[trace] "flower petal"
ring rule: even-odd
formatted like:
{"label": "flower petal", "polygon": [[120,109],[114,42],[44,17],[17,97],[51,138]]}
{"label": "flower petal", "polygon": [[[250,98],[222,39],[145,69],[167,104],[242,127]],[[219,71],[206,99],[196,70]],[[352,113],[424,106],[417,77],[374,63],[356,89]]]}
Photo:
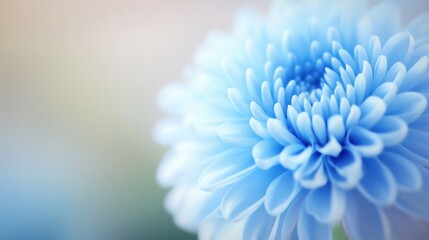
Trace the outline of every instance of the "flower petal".
{"label": "flower petal", "polygon": [[397,206],[401,208],[404,211],[415,216],[425,220],[429,222],[429,210],[428,206],[429,198],[429,170],[424,168],[420,168],[420,173],[422,177],[422,183],[423,183],[422,187],[419,191],[413,192],[409,192],[399,194],[397,201]]}
{"label": "flower petal", "polygon": [[252,130],[247,122],[241,121],[236,121],[232,122],[227,122],[218,127],[217,132],[222,141],[228,144],[236,146],[250,147],[255,145],[258,142],[259,138]]}
{"label": "flower petal", "polygon": [[372,132],[361,127],[356,126],[349,131],[348,140],[348,144],[354,148],[357,151],[364,157],[370,157],[379,155],[383,149],[383,142],[381,138],[376,134]]}
{"label": "flower petal", "polygon": [[251,114],[250,111],[250,104],[243,96],[238,88],[229,88],[228,91],[228,96],[231,103],[237,111],[244,115],[244,116],[248,116]]}
{"label": "flower petal", "polygon": [[320,188],[316,189],[309,192],[306,198],[305,203],[305,208],[308,214],[312,215],[318,222],[328,224],[339,221],[342,217],[345,209],[346,203],[345,195],[344,190],[336,188],[337,187],[328,184]]}
{"label": "flower petal", "polygon": [[255,240],[264,239],[270,240],[276,235],[279,224],[280,217],[273,217],[268,214],[263,206],[262,206],[252,214],[247,220],[245,226],[243,235],[243,239]]}
{"label": "flower petal", "polygon": [[393,175],[397,184],[399,190],[404,191],[416,191],[421,189],[422,185],[422,178],[419,170],[414,163],[404,157],[396,153],[384,151],[379,157],[379,158],[384,165],[388,167],[390,171]]}
{"label": "flower petal", "polygon": [[254,158],[256,165],[262,169],[268,169],[278,164],[279,164],[279,155],[283,149],[284,147],[272,139],[266,139],[261,141],[254,146],[252,150],[252,154]]}
{"label": "flower petal", "polygon": [[362,196],[358,193],[354,192],[350,192],[347,197],[347,206],[344,217],[343,221],[344,227],[350,239],[357,240],[380,239],[391,239],[390,236],[391,231],[389,225],[388,220],[383,212],[375,205],[369,202]]}
{"label": "flower petal", "polygon": [[307,213],[304,207],[302,207],[300,212],[299,215],[298,225],[297,226],[299,239],[302,240],[308,240],[321,239],[328,240],[332,239],[332,233],[330,224],[325,224],[321,223],[318,221],[312,216]]}
{"label": "flower petal", "polygon": [[429,132],[422,131],[413,129],[409,129],[408,137],[400,144],[403,146],[408,150],[412,152],[412,154],[417,155],[424,158],[425,159],[429,159],[429,154],[427,142],[429,138]]}
{"label": "flower petal", "polygon": [[406,137],[408,133],[408,126],[405,121],[404,121],[398,117],[391,116],[387,116],[382,118],[376,125],[372,127],[371,131],[375,132],[379,137],[383,140],[384,146],[388,147],[389,146],[394,146],[402,142]]}
{"label": "flower petal", "polygon": [[398,33],[389,38],[385,44],[382,49],[383,54],[386,55],[386,56],[390,63],[394,63],[399,62],[407,63],[410,59],[413,53],[414,45],[414,39],[410,33],[408,32],[401,32],[403,33]]}
{"label": "flower petal", "polygon": [[401,118],[408,123],[412,122],[418,118],[422,114],[426,108],[427,104],[427,100],[422,94],[414,92],[404,92],[406,93],[401,93],[395,96],[395,97],[389,105],[387,112],[388,115],[393,115],[397,116]]}
{"label": "flower petal", "polygon": [[200,188],[206,190],[210,191],[221,188],[234,183],[240,179],[244,177],[251,172],[256,168],[253,158],[250,153],[235,150],[228,153],[224,155],[218,160],[204,169],[199,177],[198,181]]}
{"label": "flower petal", "polygon": [[327,178],[324,167],[324,162],[323,160],[324,156],[319,154],[312,154],[309,159],[296,170],[294,174],[294,178],[305,188],[313,189],[317,188],[326,184]]}
{"label": "flower petal", "polygon": [[272,181],[279,173],[279,169],[272,169],[268,170],[256,170],[234,185],[226,192],[222,200],[220,208],[222,215],[226,220],[231,221],[238,221],[248,216],[258,209],[263,203],[264,198],[267,188]]}
{"label": "flower petal", "polygon": [[269,186],[266,193],[265,202],[265,206],[269,214],[273,216],[277,216],[286,210],[295,198],[302,188],[297,183],[293,177],[292,171],[287,171],[275,179],[274,179]]}
{"label": "flower petal", "polygon": [[290,169],[295,169],[301,164],[309,160],[311,156],[313,153],[313,149],[314,148],[310,147],[305,148],[303,145],[299,144],[292,144],[288,146],[284,148],[284,149],[280,154],[280,162],[285,168]]}
{"label": "flower petal", "polygon": [[361,180],[357,186],[358,190],[369,200],[375,204],[380,205],[385,205],[393,203],[397,195],[397,188],[394,177],[387,167],[377,158],[363,158],[363,176]]}
{"label": "flower petal", "polygon": [[377,124],[380,119],[382,118],[386,111],[387,106],[383,100],[377,97],[371,96],[364,101],[360,107],[361,112],[362,116],[359,122],[359,125],[366,128],[370,128],[376,124]]}
{"label": "flower petal", "polygon": [[327,171],[330,177],[330,180],[337,186],[345,189],[349,189],[355,186],[359,181],[362,177],[363,173],[362,168],[362,160],[359,154],[352,150],[347,148],[342,150],[338,157],[328,157]]}
{"label": "flower petal", "polygon": [[273,139],[277,140],[276,141],[284,146],[287,146],[291,144],[300,144],[301,142],[295,135],[288,131],[285,125],[285,123],[279,120],[270,118],[267,123],[267,127],[268,131]]}
{"label": "flower petal", "polygon": [[346,131],[343,119],[341,116],[342,115],[333,115],[335,116],[331,116],[328,120],[328,132],[330,136],[334,136],[338,142],[342,142],[345,135]]}

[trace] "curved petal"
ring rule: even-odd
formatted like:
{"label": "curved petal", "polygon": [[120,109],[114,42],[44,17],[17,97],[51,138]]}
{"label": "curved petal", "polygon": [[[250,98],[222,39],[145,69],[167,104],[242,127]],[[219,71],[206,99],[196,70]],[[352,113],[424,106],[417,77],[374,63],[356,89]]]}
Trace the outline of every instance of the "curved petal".
{"label": "curved petal", "polygon": [[295,239],[294,237],[297,233],[297,229],[296,224],[297,226],[300,211],[302,208],[303,197],[297,197],[297,198],[293,200],[291,204],[286,210],[284,214],[282,214],[283,220],[280,231],[281,231],[281,235],[280,239]]}
{"label": "curved petal", "polygon": [[308,194],[305,201],[305,208],[308,214],[312,215],[318,222],[328,224],[338,222],[342,218],[346,205],[346,196],[344,190],[337,188],[328,183],[327,185],[311,191]]}
{"label": "curved petal", "polygon": [[247,220],[245,226],[243,235],[243,239],[255,240],[264,239],[270,240],[274,238],[277,233],[279,224],[280,217],[273,217],[268,214],[263,206],[262,206],[252,214]]}
{"label": "curved petal", "polygon": [[235,121],[231,122],[227,122],[218,127],[217,132],[221,140],[226,143],[232,145],[236,146],[249,147],[255,145],[259,141],[259,137],[254,133],[250,127],[248,122],[242,121]]}
{"label": "curved petal", "polygon": [[429,199],[429,170],[423,168],[419,168],[422,179],[423,186],[418,192],[403,193],[399,194],[397,201],[397,206],[406,212],[424,220],[429,221],[429,209],[428,205]]}
{"label": "curved petal", "polygon": [[256,165],[260,167],[262,169],[268,169],[274,166],[279,164],[279,155],[283,149],[284,147],[280,145],[275,141],[272,139],[266,139],[261,141],[254,146],[252,150],[252,154],[254,158]]}
{"label": "curved petal", "polygon": [[349,189],[355,186],[359,181],[362,177],[363,173],[362,166],[362,160],[359,154],[351,149],[344,148],[338,157],[332,157],[328,158],[327,164],[326,168],[331,181],[337,186],[344,189]]}
{"label": "curved petal", "polygon": [[359,122],[359,125],[365,128],[370,128],[379,122],[380,119],[382,118],[386,111],[387,106],[383,100],[377,97],[371,96],[364,101],[360,107],[361,113],[362,113],[361,118]]}
{"label": "curved petal", "polygon": [[347,197],[347,206],[344,217],[343,222],[344,227],[350,239],[357,240],[380,239],[391,239],[390,236],[391,230],[387,219],[384,213],[375,205],[369,202],[357,192],[350,192]]}
{"label": "curved petal", "polygon": [[308,240],[321,239],[328,240],[332,239],[332,233],[330,224],[324,224],[319,222],[312,216],[307,213],[304,207],[302,207],[300,212],[299,214],[299,218],[297,227],[299,239],[302,240]]}
{"label": "curved petal", "polygon": [[395,96],[391,103],[388,105],[387,115],[393,115],[397,116],[401,118],[408,123],[412,122],[418,118],[425,110],[427,105],[427,100],[422,94],[414,92],[404,92],[406,93],[401,93]]}
{"label": "curved petal", "polygon": [[301,134],[304,138],[305,141],[310,143],[314,143],[316,140],[315,136],[312,129],[312,125],[309,114],[306,112],[302,112],[298,114],[297,119],[297,129]]}
{"label": "curved petal", "polygon": [[267,190],[265,200],[265,206],[269,214],[273,216],[277,216],[286,210],[301,190],[301,187],[297,183],[293,177],[292,172],[288,171],[279,176],[271,182]]}
{"label": "curved petal", "polygon": [[342,142],[346,132],[345,125],[342,117],[340,116],[342,115],[334,115],[329,118],[327,123],[328,128],[328,132],[330,136],[334,136],[337,140],[338,142]]}
{"label": "curved petal", "polygon": [[326,184],[328,180],[325,172],[324,163],[324,156],[319,154],[313,154],[310,158],[306,163],[301,165],[294,173],[294,177],[302,186],[306,188],[313,189],[317,188]]}
{"label": "curved petal", "polygon": [[236,182],[244,177],[255,169],[256,169],[256,165],[254,165],[254,161],[252,156],[244,151],[231,151],[224,155],[221,155],[219,160],[208,166],[203,170],[198,180],[200,188],[205,190],[212,191],[232,184]]}
{"label": "curved petal", "polygon": [[382,152],[383,148],[383,142],[381,138],[376,134],[364,128],[356,126],[349,131],[348,136],[348,144],[359,153],[363,157],[369,157],[378,156]]}
{"label": "curved petal", "polygon": [[308,161],[313,153],[313,149],[314,148],[310,147],[305,148],[303,145],[299,144],[293,144],[284,148],[284,149],[280,154],[280,162],[285,168],[290,169],[295,169],[300,165],[305,162]]}
{"label": "curved petal", "polygon": [[240,89],[236,88],[229,88],[228,91],[228,97],[230,101],[234,108],[244,116],[249,116],[251,115],[250,108],[250,102],[244,98],[244,97],[241,93]]}
{"label": "curved petal", "polygon": [[263,204],[263,202],[267,188],[274,178],[279,175],[281,170],[277,169],[273,169],[269,170],[256,170],[245,178],[238,182],[230,188],[228,190],[225,194],[223,198],[221,203],[220,208],[222,215],[226,220],[231,221],[238,221],[250,215]]}
{"label": "curved petal", "polygon": [[288,130],[287,129],[284,122],[281,121],[276,119],[268,119],[267,123],[267,127],[268,131],[273,139],[277,140],[276,141],[284,146],[287,146],[291,144],[300,144],[301,142],[297,137]]}
{"label": "curved petal", "polygon": [[374,132],[383,140],[384,146],[388,147],[389,146],[394,146],[400,143],[407,137],[408,131],[408,126],[405,121],[398,117],[390,116],[385,116],[370,130]]}
{"label": "curved petal", "polygon": [[399,190],[404,191],[416,191],[421,189],[422,185],[422,178],[419,170],[414,163],[402,156],[392,152],[385,151],[378,157],[384,165],[388,167],[390,171],[393,175],[397,184]]}
{"label": "curved petal", "polygon": [[410,33],[408,32],[401,32],[403,33],[398,33],[389,38],[383,47],[382,50],[383,55],[386,55],[387,59],[392,63],[400,62],[407,63],[410,59],[413,53],[414,47],[414,39]]}
{"label": "curved petal", "polygon": [[422,131],[413,129],[409,129],[409,132],[407,138],[400,144],[412,153],[413,155],[417,155],[427,160],[423,162],[423,163],[427,162],[429,158],[429,154],[427,142],[429,138],[429,132]]}
{"label": "curved petal", "polygon": [[393,203],[397,195],[397,188],[394,177],[387,167],[377,158],[363,158],[363,176],[357,187],[360,192],[364,196],[373,203],[379,205],[385,205]]}

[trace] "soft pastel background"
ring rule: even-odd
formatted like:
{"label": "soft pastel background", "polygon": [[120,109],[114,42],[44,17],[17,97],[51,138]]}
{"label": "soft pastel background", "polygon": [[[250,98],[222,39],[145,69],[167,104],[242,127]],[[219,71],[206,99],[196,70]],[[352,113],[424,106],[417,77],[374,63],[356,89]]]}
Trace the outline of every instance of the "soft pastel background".
{"label": "soft pastel background", "polygon": [[[191,64],[194,50],[203,42],[206,34],[213,30],[230,31],[234,10],[244,3],[254,5],[262,11],[267,10],[268,0],[225,0],[209,1],[187,0],[73,0],[0,0],[0,240],[113,240],[156,239],[191,239],[196,236],[187,234],[176,228],[171,218],[163,209],[163,201],[166,191],[158,187],[155,180],[155,169],[165,149],[155,144],[151,137],[151,131],[155,123],[163,116],[156,106],[156,96],[162,86],[169,82],[181,80],[183,68]],[[424,0],[412,1],[403,1],[401,5],[407,18],[428,8]]]}

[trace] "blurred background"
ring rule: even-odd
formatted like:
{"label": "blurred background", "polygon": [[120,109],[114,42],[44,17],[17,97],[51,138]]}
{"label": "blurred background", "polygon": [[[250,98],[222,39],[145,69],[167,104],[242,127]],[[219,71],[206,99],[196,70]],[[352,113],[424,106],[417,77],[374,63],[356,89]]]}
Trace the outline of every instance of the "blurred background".
{"label": "blurred background", "polygon": [[[196,237],[178,229],[163,208],[163,201],[166,191],[157,186],[155,179],[156,167],[165,150],[152,141],[151,132],[154,125],[163,115],[156,106],[156,96],[160,89],[169,82],[182,80],[183,69],[192,63],[193,52],[204,40],[208,32],[214,30],[231,31],[233,13],[242,4],[251,4],[265,12],[269,1],[259,0],[225,0],[209,1],[187,0],[176,1],[158,0],[41,0],[37,1],[9,0],[0,0],[0,240],[111,240],[158,239],[192,239]],[[424,10],[425,2],[418,0],[406,14],[406,19]],[[409,9],[407,2],[403,1],[400,6]]]}

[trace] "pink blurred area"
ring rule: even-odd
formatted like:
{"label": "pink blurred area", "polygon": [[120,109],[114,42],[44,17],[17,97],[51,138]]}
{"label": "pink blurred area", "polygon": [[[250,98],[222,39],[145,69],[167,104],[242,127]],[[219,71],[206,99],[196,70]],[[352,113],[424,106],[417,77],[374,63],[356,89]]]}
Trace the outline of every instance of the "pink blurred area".
{"label": "pink blurred area", "polygon": [[[227,0],[209,1],[187,0],[176,1],[134,0],[68,0],[0,0],[0,239],[10,240],[67,239],[91,240],[166,239],[182,239],[190,237],[177,229],[163,207],[163,199],[165,192],[158,187],[155,181],[156,167],[165,150],[152,142],[151,132],[154,125],[163,115],[156,105],[156,97],[161,88],[169,82],[182,80],[183,69],[192,63],[193,52],[204,40],[207,33],[213,30],[231,31],[233,15],[238,6],[245,4],[252,5],[265,12],[269,1],[259,0]],[[417,0],[413,12],[408,13],[406,19],[418,12],[421,6],[428,5],[422,0]]]}

